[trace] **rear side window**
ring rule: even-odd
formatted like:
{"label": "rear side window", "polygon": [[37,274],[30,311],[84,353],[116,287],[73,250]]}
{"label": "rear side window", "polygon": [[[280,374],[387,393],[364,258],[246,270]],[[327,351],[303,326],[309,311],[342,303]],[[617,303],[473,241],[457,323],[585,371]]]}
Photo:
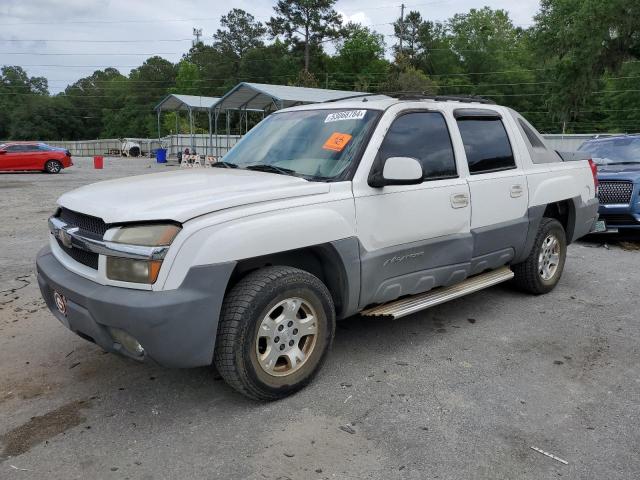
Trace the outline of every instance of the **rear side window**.
{"label": "rear side window", "polygon": [[513,153],[509,139],[501,119],[497,118],[470,118],[461,118],[457,120],[464,146],[471,174],[476,174],[511,169],[516,167]]}
{"label": "rear side window", "polygon": [[433,180],[456,177],[457,173],[454,154],[449,132],[443,114],[436,112],[412,112],[400,116],[392,124],[380,148],[381,155],[383,160],[392,157],[411,157],[416,159],[421,163],[423,170],[423,179],[428,180]]}

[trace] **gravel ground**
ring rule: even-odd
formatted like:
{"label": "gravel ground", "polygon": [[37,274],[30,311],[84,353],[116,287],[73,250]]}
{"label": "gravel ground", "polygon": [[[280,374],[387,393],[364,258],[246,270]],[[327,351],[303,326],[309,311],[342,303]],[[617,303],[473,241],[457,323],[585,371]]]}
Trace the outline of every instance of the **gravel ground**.
{"label": "gravel ground", "polygon": [[[0,478],[113,478],[148,479],[181,478],[316,479],[618,479],[640,479],[640,332],[639,313],[640,244],[631,239],[597,238],[570,246],[564,277],[555,292],[541,297],[526,296],[504,284],[394,322],[356,317],[339,322],[334,349],[317,380],[301,393],[277,403],[261,404],[244,399],[214,377],[211,369],[171,370],[138,363],[105,353],[66,330],[47,310],[39,294],[34,275],[34,257],[47,238],[46,222],[60,193],[97,180],[167,170],[147,160],[106,159],[105,170],[93,170],[88,159],[76,159],[76,166],[60,174],[1,174],[0,185],[4,204],[0,217]],[[534,445],[567,461],[568,466],[530,449]]]}

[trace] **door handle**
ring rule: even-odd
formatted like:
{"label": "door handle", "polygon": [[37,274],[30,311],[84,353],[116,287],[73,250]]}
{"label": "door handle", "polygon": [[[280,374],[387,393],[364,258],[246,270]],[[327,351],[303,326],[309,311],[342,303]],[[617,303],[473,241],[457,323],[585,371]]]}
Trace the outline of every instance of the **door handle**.
{"label": "door handle", "polygon": [[510,196],[513,198],[517,198],[522,196],[524,192],[523,186],[518,184],[516,185],[511,186],[510,192]]}
{"label": "door handle", "polygon": [[452,208],[456,209],[463,208],[469,205],[469,198],[467,194],[465,193],[460,193],[456,194],[452,194],[450,198]]}

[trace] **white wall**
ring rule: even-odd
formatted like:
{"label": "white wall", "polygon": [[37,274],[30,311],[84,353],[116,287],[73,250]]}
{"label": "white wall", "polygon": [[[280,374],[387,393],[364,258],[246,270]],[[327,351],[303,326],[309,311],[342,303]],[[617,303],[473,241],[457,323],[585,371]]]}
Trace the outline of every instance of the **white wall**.
{"label": "white wall", "polygon": [[176,157],[178,151],[183,151],[188,147],[191,151],[195,147],[196,152],[202,154],[212,154],[218,156],[224,155],[242,136],[236,135],[225,135],[213,136],[211,145],[209,145],[209,134],[193,135],[172,135],[164,137],[158,142],[158,139],[138,138],[85,140],[79,141],[51,141],[46,143],[50,145],[68,149],[75,156],[118,155],[121,149],[124,140],[132,141],[140,144],[142,150],[145,155],[161,146],[168,149],[169,157]]}
{"label": "white wall", "polygon": [[546,134],[541,136],[543,136],[548,146],[553,149],[559,151],[576,151],[584,142],[597,136],[609,136],[612,134],[569,134],[565,135],[559,134]]}

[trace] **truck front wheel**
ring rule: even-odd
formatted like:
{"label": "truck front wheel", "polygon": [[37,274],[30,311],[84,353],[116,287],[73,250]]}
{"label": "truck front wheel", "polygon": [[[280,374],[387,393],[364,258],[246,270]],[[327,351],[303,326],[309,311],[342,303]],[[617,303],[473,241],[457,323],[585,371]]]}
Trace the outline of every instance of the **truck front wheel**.
{"label": "truck front wheel", "polygon": [[316,277],[305,271],[291,267],[273,266],[252,272],[235,285],[227,295],[223,303],[216,342],[214,361],[217,370],[229,385],[244,395],[257,400],[274,400],[285,397],[307,385],[318,371],[332,343],[335,329],[335,311],[331,295],[325,285]]}
{"label": "truck front wheel", "polygon": [[542,218],[532,250],[526,260],[511,267],[515,275],[514,282],[519,288],[530,293],[539,294],[547,293],[554,289],[561,277],[565,264],[567,248],[566,236],[563,226],[558,220],[551,218]]}

